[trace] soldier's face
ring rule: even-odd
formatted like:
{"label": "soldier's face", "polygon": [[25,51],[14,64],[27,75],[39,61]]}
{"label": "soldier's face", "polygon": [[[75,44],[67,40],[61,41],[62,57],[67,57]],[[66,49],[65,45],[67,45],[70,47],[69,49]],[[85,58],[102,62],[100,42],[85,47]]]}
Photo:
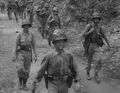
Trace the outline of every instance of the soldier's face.
{"label": "soldier's face", "polygon": [[65,46],[66,42],[63,40],[59,40],[55,42],[54,45],[56,49],[62,50]]}
{"label": "soldier's face", "polygon": [[93,20],[95,24],[98,24],[100,22],[100,18],[94,18]]}
{"label": "soldier's face", "polygon": [[23,31],[28,31],[29,29],[29,25],[25,25],[23,29]]}

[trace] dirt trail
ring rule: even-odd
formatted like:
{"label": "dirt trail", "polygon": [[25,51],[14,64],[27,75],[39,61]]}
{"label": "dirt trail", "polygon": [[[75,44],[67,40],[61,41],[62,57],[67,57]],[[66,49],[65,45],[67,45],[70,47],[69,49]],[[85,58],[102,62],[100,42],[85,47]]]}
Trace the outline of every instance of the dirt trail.
{"label": "dirt trail", "polygon": [[[16,35],[15,31],[17,30],[19,31],[21,30],[20,26],[20,22],[16,23],[15,20],[8,20],[7,15],[3,14],[0,14],[0,27],[2,26],[4,27],[3,30],[2,36],[0,40],[0,46],[1,44],[0,48],[2,48],[0,52],[0,73],[2,73],[1,77],[0,75],[0,80],[4,79],[8,79],[7,78],[12,80],[16,82],[14,83],[17,83],[17,76],[16,72],[15,63],[12,62],[11,59],[12,56],[11,55],[13,47],[15,40]],[[83,93],[120,93],[120,90],[118,90],[114,88],[105,82],[103,81],[99,84],[98,84],[92,79],[91,81],[87,81],[86,78],[85,70],[85,66],[80,63],[80,62],[84,60],[82,60],[77,57],[75,57],[75,62],[78,64],[81,77],[82,81],[82,89]],[[39,55],[38,54],[38,59],[37,63],[33,64],[32,63],[30,77],[27,84],[28,84],[28,87],[31,88],[31,84],[36,74],[36,73],[40,67],[40,63],[42,59],[48,52],[52,51],[52,50],[48,45],[46,40],[43,40],[39,34],[36,34],[37,46],[37,51]],[[43,79],[39,86],[40,87],[38,91],[40,90],[40,92],[38,93],[47,93],[47,89],[46,91],[44,81]],[[10,92],[10,91],[7,93],[30,93],[30,91],[18,91],[17,89],[13,89],[14,92]],[[69,93],[74,93],[72,88],[71,88]],[[92,75],[93,77],[93,72]]]}

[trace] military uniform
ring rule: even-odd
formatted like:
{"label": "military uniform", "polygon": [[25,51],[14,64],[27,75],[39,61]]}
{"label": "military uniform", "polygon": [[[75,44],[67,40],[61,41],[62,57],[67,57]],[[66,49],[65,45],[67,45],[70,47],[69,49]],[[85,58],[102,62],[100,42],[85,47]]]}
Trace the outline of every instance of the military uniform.
{"label": "military uniform", "polygon": [[47,20],[50,14],[49,5],[47,4],[43,7],[44,6],[39,7],[38,12],[37,16],[38,14],[38,19],[40,23],[41,27],[41,33],[42,37],[44,37],[48,34],[46,34],[46,30]]}
{"label": "military uniform", "polygon": [[19,9],[19,15],[22,19],[26,18],[25,11],[25,10],[27,6],[27,1],[25,0],[24,1],[22,0],[19,2],[20,11]]}
{"label": "military uniform", "polygon": [[4,2],[0,2],[1,13],[3,13],[5,9],[5,3]]}
{"label": "military uniform", "polygon": [[29,18],[30,23],[32,24],[33,22],[33,17],[34,13],[33,12],[34,8],[33,1],[31,1],[33,0],[29,1],[29,3],[27,7],[27,15]]}
{"label": "military uniform", "polygon": [[[47,75],[47,79],[46,86],[48,89],[48,93],[68,93],[68,89],[71,85],[73,83],[73,79],[76,80],[80,79],[77,70],[78,72],[76,65],[78,64],[75,64],[73,60],[73,56],[69,53],[68,53],[63,50],[61,53],[59,53],[55,51],[51,53],[44,57],[44,59],[42,61],[40,70],[39,70],[34,82],[40,82],[44,75]],[[58,36],[54,37],[53,42],[55,42],[57,40],[65,40],[66,42],[66,37],[61,35],[56,35]]]}
{"label": "military uniform", "polygon": [[14,1],[16,2],[13,4],[13,10],[16,20],[17,22],[18,20],[19,13],[20,7],[18,1]]}
{"label": "military uniform", "polygon": [[[48,20],[49,32],[49,36],[48,41],[50,46],[51,44],[51,42],[53,35],[52,35],[55,29],[60,29],[61,27],[60,17],[58,15],[54,15],[53,13],[49,16]],[[57,12],[58,14],[58,10],[55,6],[55,8],[53,8],[53,12]]]}
{"label": "military uniform", "polygon": [[[29,77],[30,68],[32,60],[32,50],[35,56],[36,56],[35,41],[34,35],[30,32],[26,33],[24,32],[22,32],[18,34],[15,47],[14,51],[14,55],[17,59],[18,65],[17,67],[18,77],[20,81],[19,80],[20,86],[21,87],[25,87],[26,85],[27,80]],[[29,25],[29,27],[31,27],[31,23],[30,25],[29,23],[25,21],[25,23],[23,20],[22,29],[25,25]]]}
{"label": "military uniform", "polygon": [[12,6],[12,1],[8,1],[7,7],[8,17],[11,21],[12,18],[12,10],[13,4]]}
{"label": "military uniform", "polygon": [[[98,72],[99,72],[102,66],[101,63],[102,57],[102,53],[100,49],[100,47],[102,47],[104,45],[103,40],[103,38],[106,42],[109,48],[110,46],[105,34],[105,29],[99,24],[97,25],[93,22],[92,24],[88,24],[85,28],[85,31],[83,35],[85,37],[84,48],[85,46],[85,51],[87,55],[88,62],[88,66],[86,67],[87,77],[88,75],[88,80],[92,79],[90,77],[90,75],[91,65],[94,60],[96,65],[96,66],[94,70],[95,71],[94,76],[95,80],[99,82],[98,76]],[[100,20],[101,20],[101,18],[98,13],[93,13],[93,20],[96,18]],[[100,66],[97,65],[99,64]]]}

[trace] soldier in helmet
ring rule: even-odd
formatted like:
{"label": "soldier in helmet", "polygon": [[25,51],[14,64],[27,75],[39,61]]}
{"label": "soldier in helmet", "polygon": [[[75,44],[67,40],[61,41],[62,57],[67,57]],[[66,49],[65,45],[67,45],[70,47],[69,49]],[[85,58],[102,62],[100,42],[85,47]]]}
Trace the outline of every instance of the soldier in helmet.
{"label": "soldier in helmet", "polygon": [[37,57],[37,56],[35,44],[35,40],[34,36],[29,30],[29,29],[31,26],[31,24],[27,21],[29,20],[25,20],[22,22],[22,26],[21,26],[23,29],[24,30],[20,33],[19,33],[17,37],[15,46],[13,54],[13,61],[17,61],[18,63],[17,70],[19,81],[19,89],[27,89],[26,83],[28,78],[29,78],[30,67],[33,60],[32,59],[32,53],[34,53],[34,59],[36,63]]}
{"label": "soldier in helmet", "polygon": [[48,19],[49,33],[49,38],[48,39],[49,45],[51,45],[52,35],[55,29],[60,29],[61,27],[60,17],[59,17],[58,13],[58,9],[59,8],[55,7],[54,6],[52,14],[50,15]]}
{"label": "soldier in helmet", "polygon": [[19,9],[20,9],[18,0],[15,0],[14,4],[13,5],[13,12],[15,16],[16,21],[18,21]]}
{"label": "soldier in helmet", "polygon": [[[41,8],[39,8],[37,16],[38,16],[41,27],[41,31],[42,29],[41,34],[43,38],[46,37],[46,30],[47,20],[50,14],[49,6],[50,5],[46,3],[43,8],[43,5],[41,5]],[[42,2],[42,4],[43,4],[43,3]]]}
{"label": "soldier in helmet", "polygon": [[30,0],[29,3],[26,8],[27,14],[27,15],[29,18],[30,23],[32,24],[33,22],[33,14],[34,16],[33,11],[34,9],[33,0]]}
{"label": "soldier in helmet", "polygon": [[[36,83],[40,82],[45,74],[45,77],[46,75],[45,79],[46,85],[47,90],[48,88],[48,93],[68,93],[68,89],[71,85],[73,81],[73,79],[76,83],[77,82],[81,79],[80,78],[77,71],[76,67],[77,63],[76,65],[73,61],[73,56],[69,53],[67,53],[64,49],[65,45],[67,41],[67,38],[65,34],[59,29],[58,29],[54,31],[53,35],[54,35],[52,43],[54,44],[55,50],[56,51],[54,51],[43,58],[41,65],[41,67],[33,83],[33,88],[34,86],[33,90],[34,90]],[[35,93],[35,91],[34,91],[31,93]]]}
{"label": "soldier in helmet", "polygon": [[95,66],[94,73],[94,79],[99,83],[100,81],[98,73],[100,70],[102,65],[101,61],[102,57],[101,59],[102,56],[100,56],[101,54],[101,52],[99,48],[103,46],[104,44],[103,39],[105,40],[108,46],[108,49],[110,49],[109,41],[108,40],[105,34],[105,30],[101,24],[100,25],[101,18],[99,14],[100,13],[95,12],[94,14],[93,12],[92,22],[91,24],[87,24],[87,26],[85,28],[85,33],[84,31],[83,36],[85,39],[84,44],[86,55],[88,60],[88,64],[86,68],[87,78],[88,80],[92,80],[91,79],[90,75],[91,65],[94,60],[92,59],[96,59],[95,62],[96,68]]}

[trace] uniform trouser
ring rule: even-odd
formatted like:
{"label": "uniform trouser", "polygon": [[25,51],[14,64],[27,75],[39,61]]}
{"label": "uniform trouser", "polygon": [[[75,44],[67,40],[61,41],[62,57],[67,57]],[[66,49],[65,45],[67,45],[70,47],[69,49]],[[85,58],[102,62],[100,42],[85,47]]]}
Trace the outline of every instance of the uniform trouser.
{"label": "uniform trouser", "polygon": [[8,15],[9,19],[12,19],[12,9],[8,9],[7,12],[8,10]]}
{"label": "uniform trouser", "polygon": [[30,67],[31,65],[32,57],[31,52],[25,52],[24,54],[18,55],[21,57],[18,59],[18,63],[19,63],[17,71],[18,71],[18,77],[27,79],[28,78],[29,78]]}
{"label": "uniform trouser", "polygon": [[14,15],[17,22],[18,20],[18,14],[19,14],[16,9],[14,12]]}
{"label": "uniform trouser", "polygon": [[45,24],[42,24],[41,27],[41,31],[42,29],[41,34],[44,38],[45,36]]}
{"label": "uniform trouser", "polygon": [[1,7],[1,13],[3,13],[5,8],[6,7]]}
{"label": "uniform trouser", "polygon": [[86,70],[89,72],[91,69],[91,65],[93,61],[94,63],[95,67],[94,65],[94,71],[98,73],[101,69],[102,65],[101,60],[102,62],[102,52],[98,46],[98,45],[94,43],[90,43],[88,51],[88,57],[87,55],[88,59],[88,62]]}
{"label": "uniform trouser", "polygon": [[66,82],[64,81],[48,81],[48,93],[68,93],[68,86]]}
{"label": "uniform trouser", "polygon": [[41,27],[42,33],[41,33],[44,38],[46,35],[46,31],[45,27],[46,27],[47,18],[41,18]]}
{"label": "uniform trouser", "polygon": [[53,32],[51,31],[49,31],[49,35],[48,40],[49,45],[51,46],[53,36]]}

